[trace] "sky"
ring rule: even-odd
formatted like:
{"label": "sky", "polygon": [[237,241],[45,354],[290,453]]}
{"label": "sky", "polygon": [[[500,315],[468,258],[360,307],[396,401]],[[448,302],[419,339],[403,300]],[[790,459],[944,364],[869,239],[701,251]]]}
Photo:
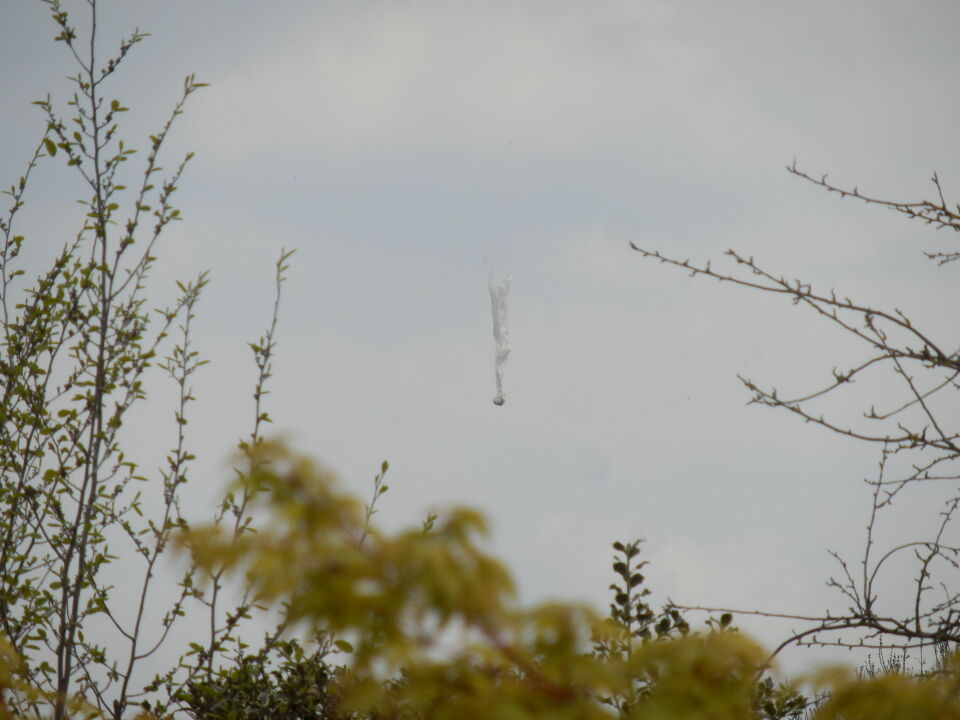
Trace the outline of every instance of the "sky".
{"label": "sky", "polygon": [[[191,488],[198,518],[227,479],[235,441],[252,430],[254,366],[248,347],[269,322],[275,260],[283,248],[296,250],[285,282],[268,408],[276,432],[366,495],[383,458],[391,465],[378,519],[389,529],[419,522],[430,509],[463,504],[480,507],[492,522],[492,548],[509,562],[525,602],[565,599],[606,607],[612,542],[642,537],[653,601],[808,613],[846,605],[825,583],[836,568],[827,548],[858,557],[870,498],[862,480],[876,472],[877,449],[835,437],[773,410],[752,406],[737,374],[786,392],[808,390],[864,357],[864,349],[784,300],[690,278],[631,251],[631,242],[675,257],[718,262],[731,247],[773,271],[880,306],[901,308],[951,346],[958,344],[948,298],[956,267],[936,268],[921,251],[949,246],[949,239],[881,210],[837,198],[785,172],[789,163],[881,197],[915,200],[932,195],[931,173],[939,172],[947,193],[960,189],[960,104],[953,90],[960,54],[954,35],[960,9],[954,2],[834,2],[574,0],[409,0],[248,2],[101,0],[98,36],[105,52],[136,27],[151,35],[134,48],[106,92],[127,105],[126,143],[143,149],[177,100],[185,74],[211,84],[191,98],[171,137],[167,165],[196,150],[176,197],[185,220],[164,236],[151,286],[160,305],[174,297],[174,282],[209,268],[211,282],[196,313],[198,347],[210,363],[197,374],[191,428],[200,459]],[[49,94],[63,107],[72,66],[42,3],[6,0],[0,10],[0,169],[5,186],[19,177],[44,124],[32,101]],[[59,163],[40,167],[24,212],[26,264],[40,268],[77,228],[79,187]],[[494,344],[488,282],[491,272],[512,278],[507,314],[513,349],[504,371],[505,405],[494,406]],[[157,437],[174,437],[171,407],[160,383],[129,441],[149,467],[163,460]],[[922,503],[887,523],[890,541],[936,514]],[[772,647],[788,628],[743,617],[738,623]],[[788,670],[829,655],[794,653],[784,659]],[[858,411],[842,397],[830,410]],[[86,3],[64,3],[80,19]]]}

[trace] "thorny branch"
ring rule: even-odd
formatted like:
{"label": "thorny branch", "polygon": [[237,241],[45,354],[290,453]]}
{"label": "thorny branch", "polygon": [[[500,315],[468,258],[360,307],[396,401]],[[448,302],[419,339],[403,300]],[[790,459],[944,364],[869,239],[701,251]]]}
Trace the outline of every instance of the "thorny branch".
{"label": "thorny branch", "polygon": [[[953,522],[960,504],[960,429],[950,428],[954,419],[942,408],[960,386],[960,350],[948,350],[956,341],[940,342],[899,309],[859,302],[768,271],[755,260],[728,249],[725,254],[734,261],[734,271],[718,271],[708,262],[700,264],[674,258],[630,243],[642,256],[688,272],[693,277],[704,277],[756,291],[784,296],[860,341],[869,356],[843,370],[834,368],[830,380],[807,392],[789,398],[744,376],[739,378],[751,394],[750,403],[786,410],[805,421],[843,436],[879,445],[881,454],[877,476],[865,481],[873,493],[859,573],[852,572],[845,558],[832,551],[841,573],[828,581],[849,606],[841,613],[795,614],[773,611],[675,605],[680,610],[734,613],[799,622],[802,626],[785,638],[772,655],[791,644],[867,648],[906,649],[960,643],[960,590],[955,578],[960,567],[960,545]],[[946,496],[928,535],[879,550],[878,528],[881,515],[901,493],[916,486],[933,482],[945,483]],[[817,179],[793,165],[787,171],[830,192],[888,208],[929,225],[960,231],[960,205],[947,205],[939,176],[932,177],[937,199],[908,202],[888,201],[830,184],[825,175]],[[819,407],[824,398],[836,396],[847,386],[886,369],[896,381],[892,386],[899,395],[878,411],[877,403],[861,409],[861,422],[841,421]],[[895,598],[880,596],[879,579],[896,571],[894,560],[911,557],[915,568],[912,597],[907,610],[891,611]],[[959,252],[925,253],[941,265],[960,258]],[[942,596],[935,599],[930,593],[938,588]]]}

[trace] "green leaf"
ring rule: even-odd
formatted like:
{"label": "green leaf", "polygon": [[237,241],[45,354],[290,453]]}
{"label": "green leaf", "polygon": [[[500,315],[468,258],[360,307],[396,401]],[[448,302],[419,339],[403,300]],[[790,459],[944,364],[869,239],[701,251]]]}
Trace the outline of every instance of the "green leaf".
{"label": "green leaf", "polygon": [[334,644],[338,649],[344,652],[353,652],[353,646],[348,642],[344,640],[340,639],[335,641]]}
{"label": "green leaf", "polygon": [[52,157],[56,155],[57,148],[53,140],[48,137],[44,139],[44,144],[48,154]]}

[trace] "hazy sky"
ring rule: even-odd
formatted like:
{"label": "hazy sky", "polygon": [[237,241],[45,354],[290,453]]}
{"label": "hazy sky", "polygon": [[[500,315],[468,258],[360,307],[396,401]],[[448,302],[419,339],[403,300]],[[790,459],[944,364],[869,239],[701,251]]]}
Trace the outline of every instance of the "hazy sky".
{"label": "hazy sky", "polygon": [[[463,503],[480,506],[492,519],[495,549],[509,560],[525,599],[566,598],[606,606],[611,542],[643,536],[654,600],[808,612],[845,606],[823,583],[834,568],[825,548],[857,553],[870,505],[862,479],[875,471],[876,453],[767,409],[749,407],[737,374],[787,390],[804,390],[863,357],[863,350],[787,302],[688,278],[631,252],[629,241],[683,258],[716,260],[731,246],[776,271],[880,305],[901,307],[955,346],[954,266],[937,270],[920,252],[949,240],[883,211],[834,198],[784,172],[789,162],[884,197],[913,200],[931,195],[930,174],[939,170],[947,192],[960,191],[958,5],[953,2],[815,2],[632,0],[227,2],[223,0],[100,1],[104,51],[136,26],[152,35],[136,47],[106,92],[129,106],[127,143],[143,149],[177,98],[185,74],[212,84],[192,98],[171,139],[167,167],[185,150],[198,151],[176,196],[186,219],[165,237],[154,282],[159,298],[172,297],[172,281],[211,268],[212,283],[197,312],[200,349],[212,362],[197,375],[192,444],[204,457],[194,476],[197,497],[208,498],[230,476],[225,463],[237,438],[251,430],[254,368],[246,342],[257,338],[268,320],[274,262],[282,247],[297,249],[285,290],[269,412],[295,446],[326,463],[363,494],[384,457],[392,464],[380,518],[390,528],[420,520],[428,508]],[[42,130],[42,116],[29,102],[49,92],[62,103],[72,65],[41,2],[3,0],[0,10],[0,169],[4,186],[16,180]],[[78,227],[77,187],[57,161],[40,168],[24,218],[28,261],[39,267]],[[494,344],[487,281],[491,269],[513,276],[508,318],[513,350],[504,373],[505,406],[494,406]],[[149,463],[159,463],[156,437],[174,437],[173,418],[146,415],[147,431],[130,438]],[[784,628],[741,621],[771,645]],[[80,15],[87,3],[65,3]]]}

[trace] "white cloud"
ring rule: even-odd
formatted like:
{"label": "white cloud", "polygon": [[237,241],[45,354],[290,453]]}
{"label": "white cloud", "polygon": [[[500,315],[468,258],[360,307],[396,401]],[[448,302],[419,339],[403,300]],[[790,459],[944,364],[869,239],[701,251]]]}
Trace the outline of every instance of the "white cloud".
{"label": "white cloud", "polygon": [[[400,146],[468,147],[478,150],[510,142],[530,153],[577,154],[589,147],[603,147],[679,121],[689,130],[706,120],[703,112],[694,113],[686,94],[696,85],[702,59],[691,39],[659,34],[662,8],[640,13],[632,3],[606,3],[586,8],[577,4],[456,3],[416,2],[354,6],[349,12],[329,14],[318,11],[278,53],[249,60],[229,78],[213,87],[215,111],[194,115],[194,122],[207,125],[213,140],[225,154],[260,152],[282,144],[304,149],[361,147],[382,149]],[[708,113],[726,129],[731,109],[714,105]]]}

